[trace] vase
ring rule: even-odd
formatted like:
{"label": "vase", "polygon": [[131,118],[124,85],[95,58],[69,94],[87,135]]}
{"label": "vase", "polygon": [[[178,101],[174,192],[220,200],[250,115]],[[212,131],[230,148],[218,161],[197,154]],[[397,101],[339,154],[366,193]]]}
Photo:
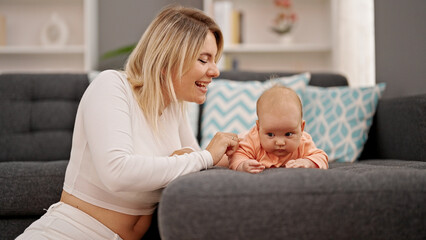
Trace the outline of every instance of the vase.
{"label": "vase", "polygon": [[63,46],[67,43],[69,35],[69,30],[67,25],[65,21],[56,13],[52,13],[50,20],[43,26],[41,33],[41,43],[45,46]]}
{"label": "vase", "polygon": [[282,44],[291,44],[293,41],[293,37],[291,33],[287,33],[289,34],[285,34],[279,35],[279,43]]}

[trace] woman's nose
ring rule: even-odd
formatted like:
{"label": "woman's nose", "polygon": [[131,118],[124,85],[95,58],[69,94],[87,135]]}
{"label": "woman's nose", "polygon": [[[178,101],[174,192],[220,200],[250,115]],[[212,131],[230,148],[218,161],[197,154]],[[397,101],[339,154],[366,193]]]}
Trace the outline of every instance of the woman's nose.
{"label": "woman's nose", "polygon": [[220,72],[216,64],[217,63],[213,63],[209,69],[207,73],[209,77],[214,78],[218,77],[220,74]]}

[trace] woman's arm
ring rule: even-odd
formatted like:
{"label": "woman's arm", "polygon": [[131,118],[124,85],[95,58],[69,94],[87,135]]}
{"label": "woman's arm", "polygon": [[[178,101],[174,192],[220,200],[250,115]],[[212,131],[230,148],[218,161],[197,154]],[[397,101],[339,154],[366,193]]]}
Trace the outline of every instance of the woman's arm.
{"label": "woman's arm", "polygon": [[84,126],[90,152],[98,175],[103,183],[112,191],[149,191],[165,187],[170,182],[179,176],[192,172],[207,168],[213,164],[212,157],[208,151],[202,151],[176,156],[166,156],[160,157],[153,154],[144,156],[136,154],[133,143],[132,133],[130,101],[133,97],[126,87],[128,87],[124,81],[116,74],[109,72],[106,76],[102,76],[92,83],[90,90],[82,101]]}

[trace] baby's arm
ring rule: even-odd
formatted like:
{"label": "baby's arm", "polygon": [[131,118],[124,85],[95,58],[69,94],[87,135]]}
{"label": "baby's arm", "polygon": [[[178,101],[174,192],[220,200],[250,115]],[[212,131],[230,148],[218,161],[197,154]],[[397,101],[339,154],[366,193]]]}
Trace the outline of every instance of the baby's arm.
{"label": "baby's arm", "polygon": [[311,137],[308,133],[304,132],[302,138],[302,142],[299,146],[298,150],[299,158],[297,159],[288,161],[285,165],[288,168],[314,168],[327,169],[329,168],[328,163],[328,157],[326,153],[321,149],[317,148]]}
{"label": "baby's arm", "polygon": [[256,160],[250,159],[248,159],[239,164],[236,170],[238,171],[242,171],[252,173],[258,173],[262,172],[265,168],[266,167]]}
{"label": "baby's arm", "polygon": [[250,133],[254,130],[252,128],[239,143],[239,147],[235,153],[229,158],[229,168],[234,170],[247,172],[252,173],[257,173],[262,172],[265,168],[265,166],[256,160],[257,152],[256,148],[259,147],[260,143],[253,139]]}
{"label": "baby's arm", "polygon": [[290,160],[285,164],[286,169],[287,168],[318,168],[318,166],[312,161],[308,159],[302,158],[298,158],[300,159]]}

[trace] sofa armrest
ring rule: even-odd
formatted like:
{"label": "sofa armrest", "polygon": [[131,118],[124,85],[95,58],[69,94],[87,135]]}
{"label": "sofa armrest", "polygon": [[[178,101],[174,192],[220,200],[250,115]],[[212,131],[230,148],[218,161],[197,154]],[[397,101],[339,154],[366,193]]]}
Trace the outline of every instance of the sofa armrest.
{"label": "sofa armrest", "polygon": [[366,144],[360,159],[392,159],[409,160],[426,161],[426,94],[416,95],[417,96],[402,97],[387,99],[381,99],[378,104],[377,110],[369,134],[369,138]]}

